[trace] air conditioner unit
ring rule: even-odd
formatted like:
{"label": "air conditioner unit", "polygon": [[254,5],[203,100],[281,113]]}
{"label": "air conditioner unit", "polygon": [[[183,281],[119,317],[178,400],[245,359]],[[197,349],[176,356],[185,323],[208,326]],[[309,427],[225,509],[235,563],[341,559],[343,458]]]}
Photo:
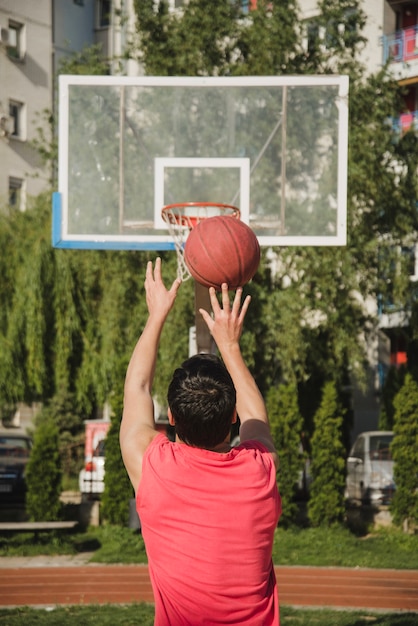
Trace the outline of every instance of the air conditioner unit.
{"label": "air conditioner unit", "polygon": [[7,44],[9,40],[9,30],[5,28],[1,27],[0,30],[0,44]]}
{"label": "air conditioner unit", "polygon": [[4,115],[0,113],[0,137],[8,137],[12,134],[14,126],[14,121],[12,117]]}

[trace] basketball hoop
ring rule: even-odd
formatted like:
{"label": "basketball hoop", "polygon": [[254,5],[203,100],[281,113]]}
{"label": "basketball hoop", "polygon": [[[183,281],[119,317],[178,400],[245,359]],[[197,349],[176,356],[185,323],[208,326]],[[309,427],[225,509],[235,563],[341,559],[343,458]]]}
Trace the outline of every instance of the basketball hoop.
{"label": "basketball hoop", "polygon": [[188,233],[199,223],[205,219],[219,215],[229,215],[240,220],[240,211],[237,207],[228,204],[207,202],[186,202],[167,205],[162,208],[161,213],[162,218],[167,225],[169,233],[173,239],[177,256],[178,268],[178,277],[183,281],[189,279],[191,276],[184,259],[184,244]]}

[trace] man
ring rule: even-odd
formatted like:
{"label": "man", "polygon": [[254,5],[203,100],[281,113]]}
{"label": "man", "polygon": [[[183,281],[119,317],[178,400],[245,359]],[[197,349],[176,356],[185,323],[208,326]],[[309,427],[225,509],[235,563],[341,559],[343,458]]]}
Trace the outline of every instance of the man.
{"label": "man", "polygon": [[[147,265],[145,286],[149,317],[131,357],[126,376],[124,408],[120,434],[121,449],[125,465],[136,493],[137,508],[148,556],[155,601],[155,625],[160,626],[236,625],[266,626],[279,624],[278,594],[271,556],[274,532],[281,512],[281,505],[276,483],[277,457],[271,435],[264,401],[242,357],[239,342],[250,298],[246,297],[241,307],[242,288],[237,290],[231,307],[227,285],[222,285],[221,306],[213,289],[209,289],[213,318],[207,311],[199,310],[216,343],[223,361],[212,355],[197,355],[187,360],[175,371],[168,393],[168,419],[176,430],[176,442],[171,442],[155,429],[152,389],[161,330],[175,301],[180,284],[178,279],[166,290],[161,275],[161,261],[158,257],[154,270],[151,261]],[[240,419],[240,445],[231,449],[229,442],[231,426],[237,419],[237,413]]]}

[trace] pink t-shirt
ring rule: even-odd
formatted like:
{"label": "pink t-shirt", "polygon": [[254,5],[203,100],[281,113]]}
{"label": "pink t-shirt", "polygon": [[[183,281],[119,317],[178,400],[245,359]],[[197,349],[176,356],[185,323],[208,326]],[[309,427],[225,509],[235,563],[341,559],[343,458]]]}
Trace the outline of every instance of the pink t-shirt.
{"label": "pink t-shirt", "polygon": [[137,508],[149,561],[149,570],[154,592],[156,626],[212,626],[219,625],[277,626],[279,622],[278,594],[271,556],[274,532],[281,512],[281,503],[276,484],[276,471],[271,455],[263,445],[255,441],[248,441],[226,453],[220,453],[171,442],[161,433],[153,441],[144,455],[142,477],[137,496]]}

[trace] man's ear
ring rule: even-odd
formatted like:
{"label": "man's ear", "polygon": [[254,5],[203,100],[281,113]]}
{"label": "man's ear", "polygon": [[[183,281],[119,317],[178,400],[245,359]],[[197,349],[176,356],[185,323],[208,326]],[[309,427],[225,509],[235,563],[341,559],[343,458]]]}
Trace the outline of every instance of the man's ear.
{"label": "man's ear", "polygon": [[231,424],[235,424],[237,421],[237,411],[235,407],[234,412],[232,418]]}
{"label": "man's ear", "polygon": [[175,421],[170,408],[168,406],[167,415],[168,413],[168,418],[170,426],[175,426]]}

